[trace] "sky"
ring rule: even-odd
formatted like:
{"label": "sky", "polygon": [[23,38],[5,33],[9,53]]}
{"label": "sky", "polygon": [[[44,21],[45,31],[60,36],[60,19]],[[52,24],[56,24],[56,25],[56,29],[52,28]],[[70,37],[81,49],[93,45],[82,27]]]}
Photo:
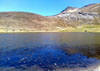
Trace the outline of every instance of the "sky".
{"label": "sky", "polygon": [[100,0],[0,0],[0,12],[16,11],[21,12],[29,12],[39,14],[45,16],[55,15],[59,13],[63,10],[69,6],[76,7],[80,8],[81,7],[85,5],[87,5],[93,3],[100,3]]}

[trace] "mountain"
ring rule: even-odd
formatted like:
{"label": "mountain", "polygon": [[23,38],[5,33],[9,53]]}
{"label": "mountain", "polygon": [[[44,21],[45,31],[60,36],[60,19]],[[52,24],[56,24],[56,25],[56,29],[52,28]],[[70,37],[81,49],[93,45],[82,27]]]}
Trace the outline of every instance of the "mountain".
{"label": "mountain", "polygon": [[21,31],[25,32],[23,31],[43,31],[50,30],[54,30],[58,27],[62,27],[65,26],[61,23],[57,23],[60,21],[56,19],[51,18],[53,19],[49,18],[47,18],[47,17],[32,13],[20,12],[0,12],[0,31],[14,31],[12,32],[16,31],[20,32]]}
{"label": "mountain", "polygon": [[82,23],[92,23],[93,19],[96,17],[98,17],[98,10],[100,10],[100,3],[97,4],[90,4],[85,6],[81,8],[69,7],[68,7],[62,11],[60,11],[62,12],[58,14],[53,17],[57,17],[55,18],[59,17],[65,19],[68,23],[72,22],[70,23],[77,21],[81,22]]}
{"label": "mountain", "polygon": [[77,11],[78,9],[79,8],[71,7],[70,6],[68,7],[61,12],[62,13],[64,14]]}
{"label": "mountain", "polygon": [[98,12],[100,13],[99,11],[100,11],[100,3],[96,4],[90,4],[85,6],[81,8],[71,7],[70,6],[65,9],[58,14],[53,16],[42,16],[34,13],[20,12],[0,12],[0,32],[26,32],[30,31],[28,32],[45,31],[56,31],[63,30],[65,28],[67,28],[65,27],[70,25],[68,24],[73,24],[74,22],[74,24],[78,23],[85,24],[89,24],[94,23],[94,19],[98,17],[99,17],[100,14],[98,14]]}

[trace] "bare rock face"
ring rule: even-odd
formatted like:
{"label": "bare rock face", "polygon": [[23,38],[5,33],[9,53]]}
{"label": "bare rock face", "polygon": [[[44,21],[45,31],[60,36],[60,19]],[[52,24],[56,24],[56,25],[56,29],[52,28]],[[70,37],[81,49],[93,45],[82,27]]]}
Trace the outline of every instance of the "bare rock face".
{"label": "bare rock face", "polygon": [[64,10],[60,13],[64,13],[63,14],[74,12],[78,10],[80,8],[70,7],[71,6],[68,7]]}
{"label": "bare rock face", "polygon": [[91,21],[96,17],[98,17],[98,11],[100,8],[100,4],[89,4],[91,5],[87,5],[81,8],[69,7],[68,7],[60,13],[54,17],[59,17],[64,19],[68,21],[80,21],[82,23],[87,23],[85,22],[90,23],[90,21]]}

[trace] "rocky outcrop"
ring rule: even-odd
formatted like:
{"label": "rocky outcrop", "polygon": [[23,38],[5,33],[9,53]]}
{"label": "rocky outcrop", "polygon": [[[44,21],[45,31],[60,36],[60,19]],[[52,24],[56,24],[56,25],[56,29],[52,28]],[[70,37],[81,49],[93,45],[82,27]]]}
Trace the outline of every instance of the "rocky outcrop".
{"label": "rocky outcrop", "polygon": [[[60,13],[54,17],[59,17],[64,19],[68,21],[80,21],[81,23],[91,23],[93,19],[96,17],[98,17],[98,11],[100,8],[100,4],[89,4],[91,5],[87,5],[81,8],[69,7],[68,7]],[[91,22],[90,22],[90,21],[91,21]]]}

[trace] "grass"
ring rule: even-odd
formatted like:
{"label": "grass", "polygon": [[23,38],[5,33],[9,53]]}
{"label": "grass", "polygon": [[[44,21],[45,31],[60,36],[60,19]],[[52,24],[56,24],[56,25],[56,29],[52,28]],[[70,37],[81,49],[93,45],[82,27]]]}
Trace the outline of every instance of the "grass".
{"label": "grass", "polygon": [[0,28],[0,33],[26,33],[39,32],[59,32],[59,30],[57,29],[51,29],[53,28],[49,29],[44,29],[40,30],[36,29],[22,29],[24,30],[16,29],[9,29],[9,30],[5,28],[1,29],[3,28]]}
{"label": "grass", "polygon": [[39,30],[33,29],[10,29],[4,28],[0,28],[0,33],[15,33],[20,32],[21,33],[34,32],[100,32],[100,25],[80,25],[82,26],[72,27],[69,26],[65,27],[56,27],[55,29],[51,27],[52,28],[43,29]]}
{"label": "grass", "polygon": [[75,27],[68,27],[63,30],[60,31],[63,32],[100,32],[100,25],[83,25],[79,26],[74,28]]}

